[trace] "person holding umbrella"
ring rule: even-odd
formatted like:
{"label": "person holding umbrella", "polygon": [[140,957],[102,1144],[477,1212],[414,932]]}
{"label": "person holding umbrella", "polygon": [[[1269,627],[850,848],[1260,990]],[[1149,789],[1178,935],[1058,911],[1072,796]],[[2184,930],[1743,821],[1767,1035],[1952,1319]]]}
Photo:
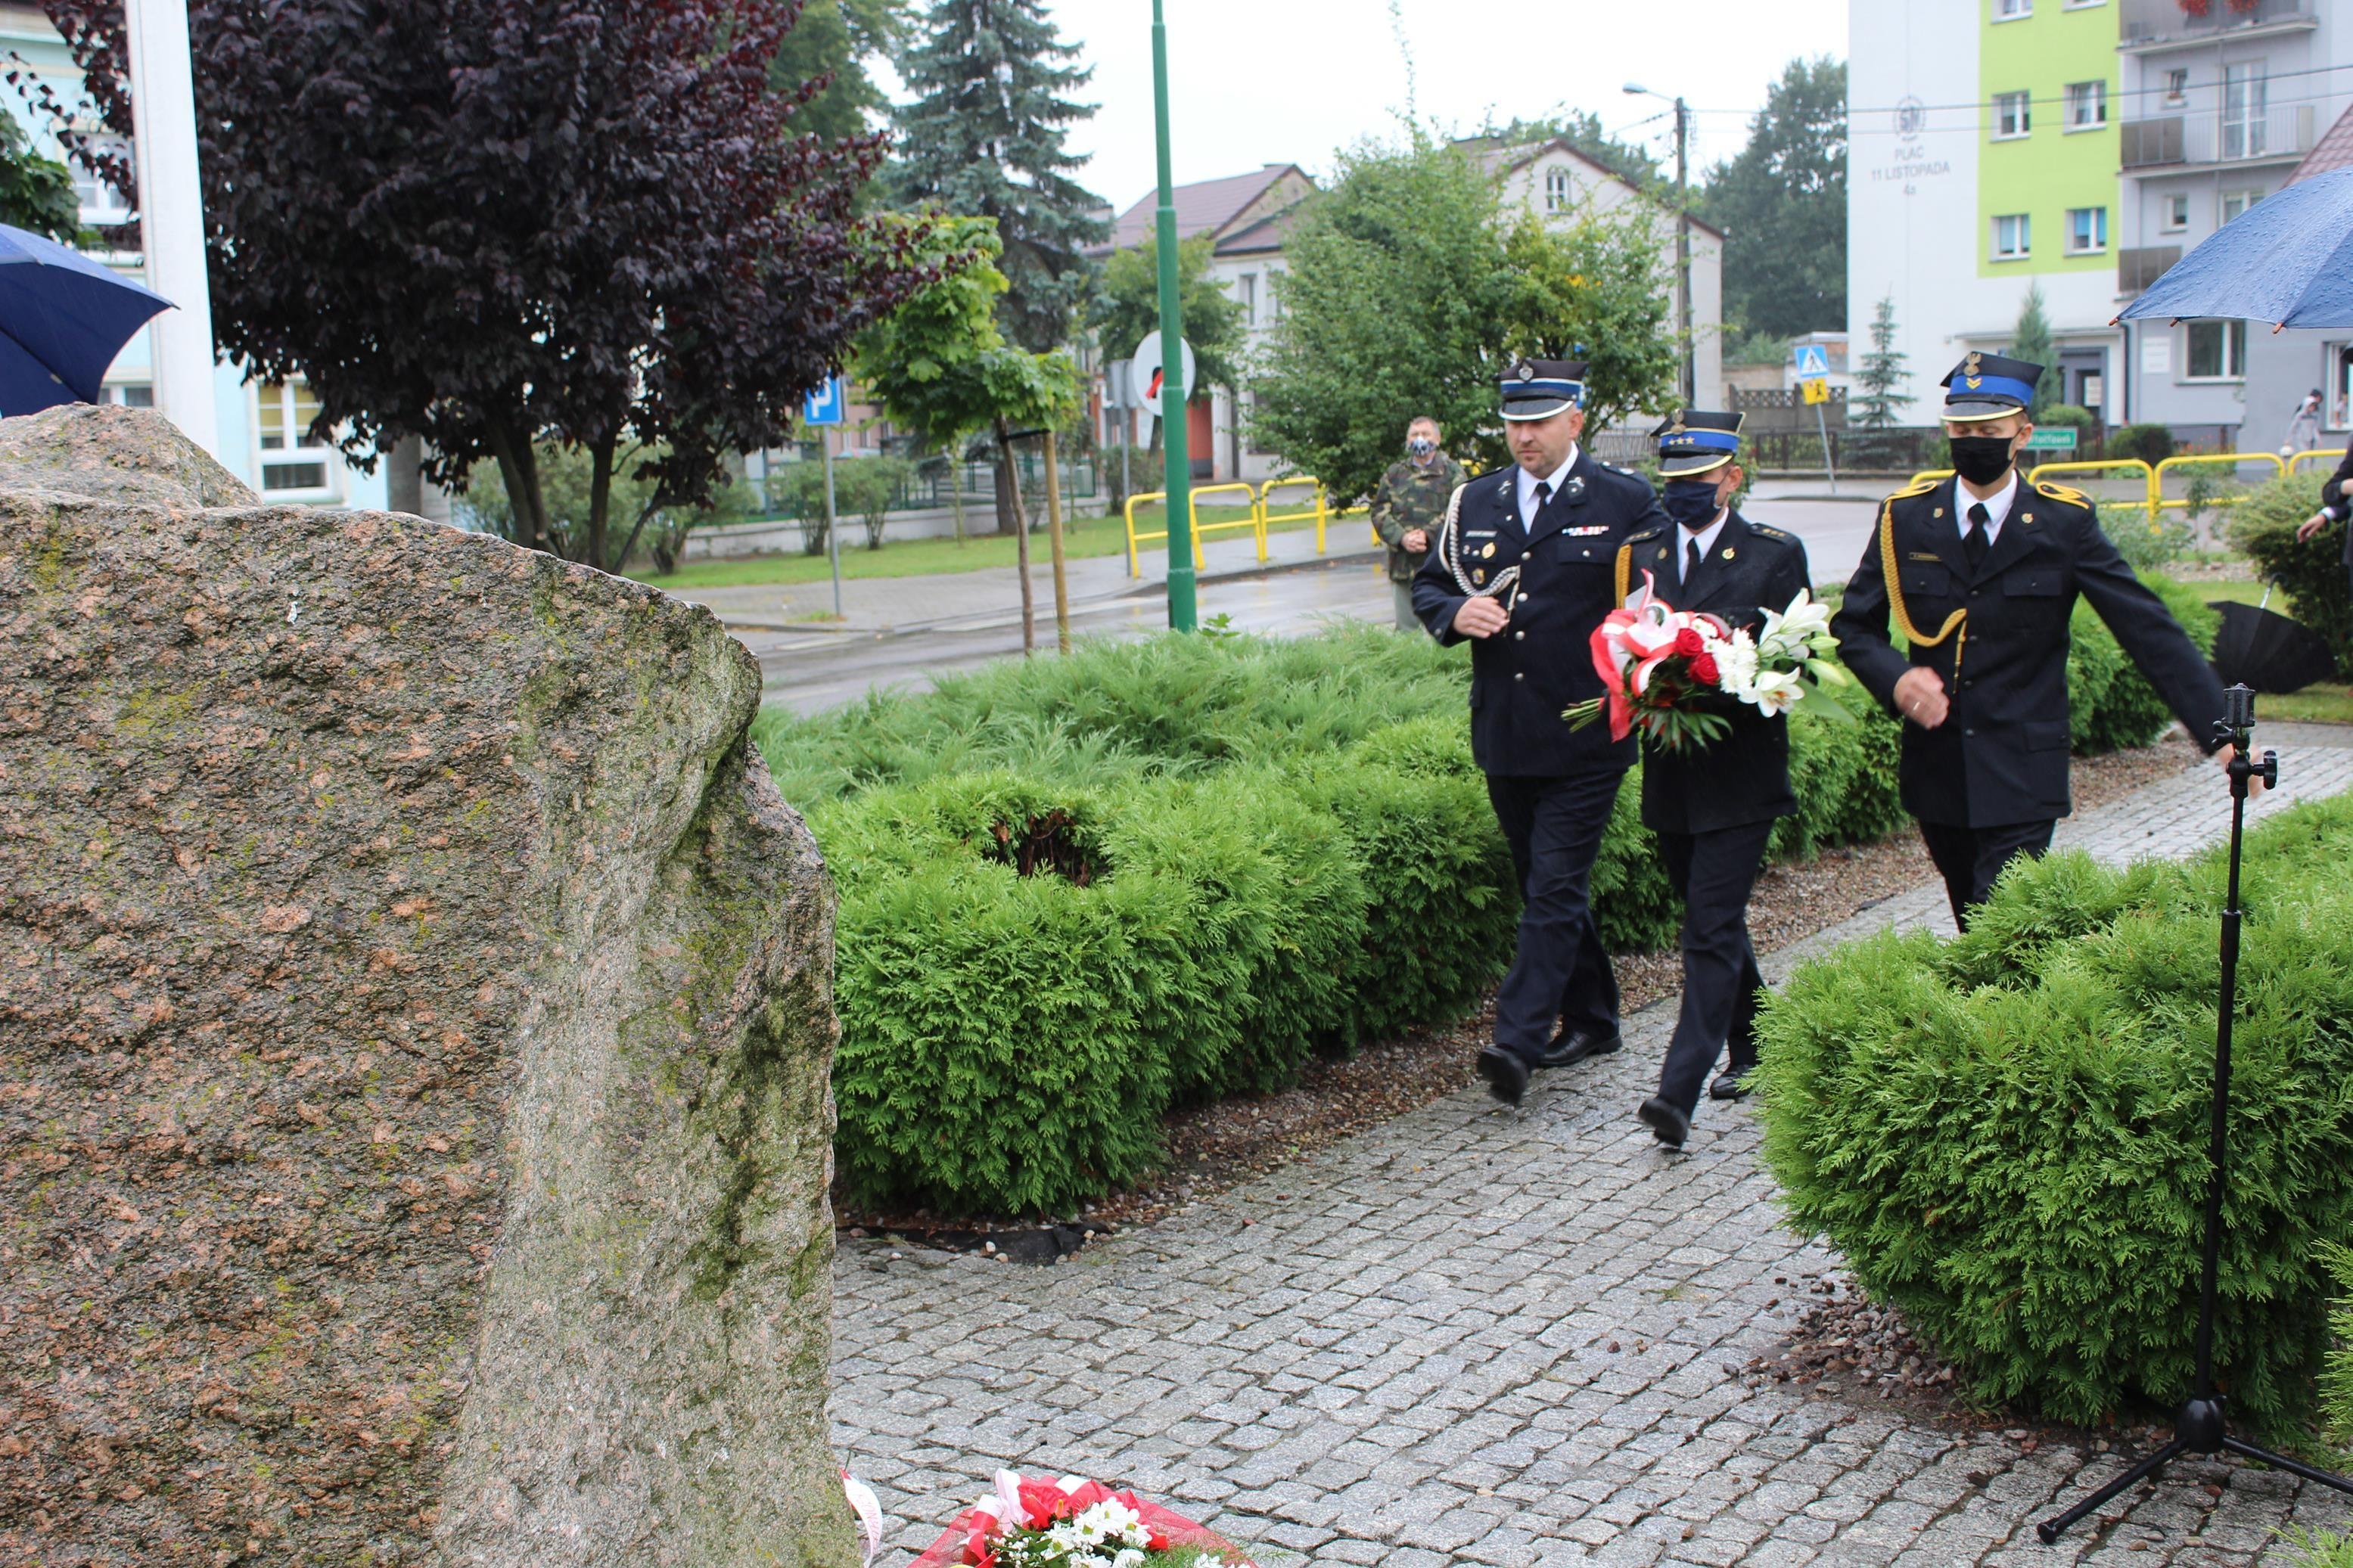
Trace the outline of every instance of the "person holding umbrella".
{"label": "person holding umbrella", "polygon": [[[2349,443],[2346,453],[2321,488],[2319,510],[2298,527],[2297,541],[2306,542],[2330,525],[2344,522],[2353,507],[2353,443]],[[2348,590],[2353,590],[2353,531],[2348,531],[2342,557],[2348,574]]]}

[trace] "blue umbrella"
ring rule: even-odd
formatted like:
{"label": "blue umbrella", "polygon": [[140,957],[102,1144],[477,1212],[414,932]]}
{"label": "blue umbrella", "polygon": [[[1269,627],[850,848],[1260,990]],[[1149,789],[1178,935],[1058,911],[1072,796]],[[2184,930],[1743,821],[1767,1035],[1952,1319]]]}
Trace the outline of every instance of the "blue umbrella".
{"label": "blue umbrella", "polygon": [[2255,204],[2196,247],[2115,318],[2239,318],[2285,327],[2336,328],[2353,326],[2353,168],[2316,174]]}
{"label": "blue umbrella", "polygon": [[0,224],[0,415],[22,415],[71,401],[97,402],[105,372],[126,342],[147,321],[172,303],[72,248],[19,228]]}

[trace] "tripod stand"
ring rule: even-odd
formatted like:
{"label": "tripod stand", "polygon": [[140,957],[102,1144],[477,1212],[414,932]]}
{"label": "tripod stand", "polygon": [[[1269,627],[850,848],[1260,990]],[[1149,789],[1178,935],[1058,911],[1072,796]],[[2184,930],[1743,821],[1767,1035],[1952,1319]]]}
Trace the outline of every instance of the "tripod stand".
{"label": "tripod stand", "polygon": [[2077,1503],[2035,1527],[2042,1543],[2053,1544],[2063,1531],[2183,1453],[2211,1454],[2226,1450],[2321,1484],[2353,1493],[2353,1481],[2273,1452],[2229,1433],[2223,1396],[2215,1388],[2212,1354],[2225,1177],[2232,1045],[2241,921],[2240,884],[2242,832],[2251,779],[2260,773],[2267,786],[2277,784],[2277,753],[2266,751],[2260,764],[2250,758],[2254,693],[2242,683],[2226,691],[2226,714],[2214,724],[2215,740],[2236,747],[2229,773],[2232,805],[2226,902],[2221,917],[2221,976],[2210,1147],[2211,1168],[2205,1212],[2200,1307],[2195,1337],[2193,1388],[2177,1413],[2174,1435],[2153,1453]]}

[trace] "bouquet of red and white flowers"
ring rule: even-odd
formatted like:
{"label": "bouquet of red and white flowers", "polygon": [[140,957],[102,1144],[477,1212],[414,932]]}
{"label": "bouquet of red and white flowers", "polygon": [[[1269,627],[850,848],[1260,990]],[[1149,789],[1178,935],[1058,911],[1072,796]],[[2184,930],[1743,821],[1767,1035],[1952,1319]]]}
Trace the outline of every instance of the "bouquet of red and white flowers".
{"label": "bouquet of red and white flowers", "polygon": [[1051,1481],[999,1470],[991,1494],[980,1499],[913,1564],[913,1568],[1252,1568],[1237,1548],[1203,1526],[1125,1491],[1115,1492],[1099,1482],[1072,1476]]}
{"label": "bouquet of red and white flowers", "polygon": [[1677,611],[1654,595],[1654,581],[1646,571],[1644,585],[1623,608],[1611,612],[1590,637],[1591,654],[1606,694],[1571,707],[1563,715],[1576,728],[1607,715],[1613,739],[1622,739],[1638,726],[1659,747],[1672,752],[1705,745],[1729,732],[1723,709],[1730,703],[1749,703],[1769,718],[1803,704],[1831,718],[1852,717],[1825,689],[1847,684],[1851,678],[1834,662],[1828,609],[1802,588],[1784,611],[1766,611],[1760,630],[1733,629],[1710,614]]}

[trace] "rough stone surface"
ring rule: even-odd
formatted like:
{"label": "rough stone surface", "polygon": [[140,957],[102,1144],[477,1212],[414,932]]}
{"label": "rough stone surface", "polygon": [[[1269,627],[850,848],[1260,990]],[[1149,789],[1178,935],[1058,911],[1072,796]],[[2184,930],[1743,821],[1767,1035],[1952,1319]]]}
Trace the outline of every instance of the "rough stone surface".
{"label": "rough stone surface", "polygon": [[[2031,1526],[2117,1470],[2121,1458],[2052,1434],[1923,1419],[1856,1378],[1828,1395],[1760,1379],[1747,1363],[1778,1346],[1840,1258],[1782,1227],[1750,1108],[1704,1101],[1687,1153],[1663,1153],[1631,1113],[1652,1086],[1676,1014],[1672,997],[1629,1020],[1624,1052],[1537,1079],[1524,1114],[1504,1111],[1475,1089],[1405,1116],[1275,1174],[1042,1269],[876,1240],[849,1244],[839,1260],[835,1422],[849,1464],[879,1488],[901,1546],[925,1544],[998,1464],[1132,1482],[1290,1565],[1823,1564],[1846,1568],[2171,1564],[2180,1568],[2250,1568],[2285,1561],[2279,1527],[2353,1529],[2353,1500],[2237,1461],[2182,1461],[2162,1486],[2135,1489],[2046,1549]],[[2228,827],[2220,777],[2203,764],[2064,826],[2059,840],[2109,860],[2188,853]],[[2345,731],[2259,729],[2283,753],[2284,788],[2253,816],[2353,786]],[[1822,935],[1823,945],[1893,922],[1951,927],[1940,887],[1924,887]],[[1799,954],[1785,950],[1765,966],[1778,979]]]}
{"label": "rough stone surface", "polygon": [[627,582],[413,518],[244,504],[153,416],[80,409],[0,426],[0,1563],[53,1564],[847,1564],[856,1559],[827,1447],[831,893],[813,843],[744,737],[759,693],[755,667],[709,615]]}

